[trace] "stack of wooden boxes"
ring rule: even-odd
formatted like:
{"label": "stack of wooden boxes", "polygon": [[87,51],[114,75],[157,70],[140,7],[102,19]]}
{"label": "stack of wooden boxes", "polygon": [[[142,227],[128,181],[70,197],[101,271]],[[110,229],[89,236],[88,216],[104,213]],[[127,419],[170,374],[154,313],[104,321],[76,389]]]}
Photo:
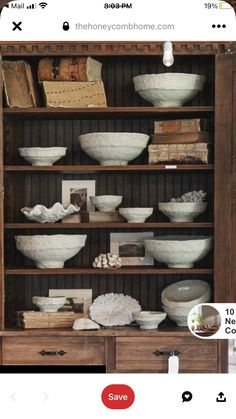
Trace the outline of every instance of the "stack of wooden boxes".
{"label": "stack of wooden boxes", "polygon": [[210,140],[208,131],[206,133],[207,125],[207,121],[204,119],[182,119],[180,120],[174,120],[156,121],[154,124],[154,133],[152,136],[152,144],[150,144],[148,148],[149,154],[149,164],[162,164],[167,163],[190,164],[200,164],[209,162],[209,144]]}

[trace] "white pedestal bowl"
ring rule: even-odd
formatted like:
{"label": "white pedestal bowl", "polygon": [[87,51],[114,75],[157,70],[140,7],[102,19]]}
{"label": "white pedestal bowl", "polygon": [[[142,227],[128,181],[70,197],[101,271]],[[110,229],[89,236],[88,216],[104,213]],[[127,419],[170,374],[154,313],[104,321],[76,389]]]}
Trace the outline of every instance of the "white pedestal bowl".
{"label": "white pedestal bowl", "polygon": [[120,208],[119,211],[120,215],[122,215],[128,222],[129,223],[144,223],[147,218],[151,216],[153,212],[153,208]]}
{"label": "white pedestal bowl", "polygon": [[64,297],[48,297],[34,296],[32,299],[33,304],[37,306],[40,310],[42,312],[53,313],[58,311],[66,302],[66,298]]}
{"label": "white pedestal bowl", "polygon": [[133,313],[133,319],[140,325],[140,329],[157,329],[160,323],[166,318],[166,314],[165,312],[151,311],[142,311],[139,313]]}
{"label": "white pedestal bowl", "polygon": [[170,219],[170,221],[175,223],[178,222],[193,222],[194,219],[199,215],[205,211],[207,207],[207,203],[200,201],[197,202],[181,203],[166,202],[168,203],[158,203],[158,207],[160,211]]}
{"label": "white pedestal bowl", "polygon": [[89,197],[91,202],[99,211],[108,212],[112,212],[116,210],[116,209],[120,204],[122,202],[123,196],[111,195],[102,195],[100,196]]}
{"label": "white pedestal bowl", "polygon": [[57,161],[62,157],[66,155],[66,152],[67,148],[65,147],[47,147],[49,148],[43,147],[28,147],[26,148],[18,148],[20,156],[30,163],[34,166],[50,166]]}

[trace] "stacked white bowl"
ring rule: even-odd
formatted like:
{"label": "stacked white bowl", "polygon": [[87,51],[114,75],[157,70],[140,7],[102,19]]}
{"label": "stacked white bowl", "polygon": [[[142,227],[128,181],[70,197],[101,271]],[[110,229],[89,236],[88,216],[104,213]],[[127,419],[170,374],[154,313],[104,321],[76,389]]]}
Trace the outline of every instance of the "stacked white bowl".
{"label": "stacked white bowl", "polygon": [[168,286],[162,291],[161,300],[163,304],[163,310],[166,312],[170,319],[174,320],[178,326],[187,326],[187,319],[189,313],[193,307],[199,304],[205,303],[210,301],[211,289],[208,283],[204,281],[200,280],[192,279],[194,280],[186,280],[177,282]]}

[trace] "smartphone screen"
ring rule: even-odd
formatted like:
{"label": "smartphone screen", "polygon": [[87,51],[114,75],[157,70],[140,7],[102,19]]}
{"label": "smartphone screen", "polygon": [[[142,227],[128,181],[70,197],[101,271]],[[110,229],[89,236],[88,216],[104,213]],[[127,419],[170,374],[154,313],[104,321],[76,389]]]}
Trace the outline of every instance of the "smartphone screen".
{"label": "smartphone screen", "polygon": [[28,1],[2,2],[0,18],[0,194],[0,278],[0,385],[4,412],[26,418],[54,415],[60,419],[67,414],[99,414],[103,419],[118,415],[130,418],[148,416],[154,419],[161,413],[197,417],[209,408],[216,418],[222,417],[222,411],[231,414],[235,411],[236,329],[236,29],[233,2],[204,2],[200,0],[107,2],[103,0],[34,2]]}

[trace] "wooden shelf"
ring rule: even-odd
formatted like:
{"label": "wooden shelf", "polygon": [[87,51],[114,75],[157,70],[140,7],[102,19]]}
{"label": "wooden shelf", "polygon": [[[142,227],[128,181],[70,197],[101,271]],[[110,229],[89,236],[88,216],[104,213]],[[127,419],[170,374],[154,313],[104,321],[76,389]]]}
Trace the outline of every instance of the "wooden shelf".
{"label": "wooden shelf", "polygon": [[84,165],[82,166],[69,165],[63,166],[64,165],[46,166],[34,166],[12,165],[8,165],[4,167],[4,172],[30,172],[34,173],[43,172],[62,173],[66,173],[71,174],[80,172],[84,173],[93,172],[142,172],[175,171],[212,171],[214,167],[212,164],[201,164],[197,165],[139,165],[117,166]]}
{"label": "wooden shelf", "polygon": [[180,115],[188,113],[192,115],[197,115],[214,112],[214,106],[193,106],[156,108],[151,106],[149,107],[127,107],[85,108],[48,108],[44,107],[38,108],[4,108],[3,112],[5,117],[18,118],[39,119],[43,118],[48,119],[52,118],[55,119],[61,119],[62,117],[65,119],[83,118],[83,119],[95,117],[98,118],[129,117],[139,117],[152,118],[158,115],[171,114]]}
{"label": "wooden shelf", "polygon": [[109,275],[162,275],[185,274],[190,275],[195,274],[199,275],[212,274],[214,269],[204,268],[194,268],[190,269],[184,268],[179,269],[169,268],[142,267],[123,267],[118,269],[110,269],[88,268],[76,268],[48,269],[26,268],[9,268],[5,269],[5,274],[8,275],[102,275],[100,276]]}
{"label": "wooden shelf", "polygon": [[197,222],[175,223],[168,222],[132,223],[118,223],[99,222],[95,223],[46,223],[42,224],[38,223],[5,223],[5,229],[60,229],[102,229],[106,228],[113,229],[132,229],[143,228],[147,229],[166,228],[213,228],[215,223],[209,222]]}

